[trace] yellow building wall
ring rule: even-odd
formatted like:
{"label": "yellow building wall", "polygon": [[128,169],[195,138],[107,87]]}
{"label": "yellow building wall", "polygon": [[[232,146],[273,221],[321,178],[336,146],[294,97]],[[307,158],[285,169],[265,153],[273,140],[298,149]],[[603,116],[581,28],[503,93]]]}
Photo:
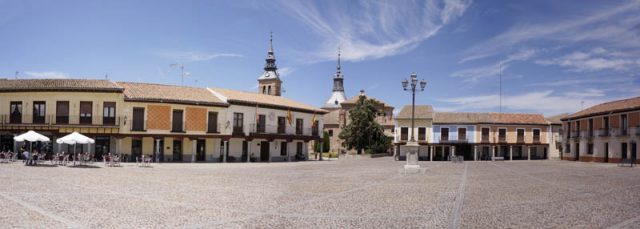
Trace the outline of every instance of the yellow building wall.
{"label": "yellow building wall", "polygon": [[124,98],[121,93],[78,92],[12,92],[10,93],[3,93],[0,97],[0,114],[8,116],[9,112],[10,102],[15,101],[22,101],[22,119],[23,123],[31,123],[33,112],[33,101],[44,101],[45,105],[46,121],[55,120],[56,110],[56,101],[69,101],[69,123],[79,123],[79,105],[81,101],[92,101],[92,124],[97,125],[102,124],[103,110],[102,111],[104,102],[116,102],[116,119],[123,108]]}
{"label": "yellow building wall", "polygon": [[152,155],[155,153],[153,152],[155,141],[154,143],[154,138],[150,137],[143,137],[142,140],[142,153],[145,155]]}

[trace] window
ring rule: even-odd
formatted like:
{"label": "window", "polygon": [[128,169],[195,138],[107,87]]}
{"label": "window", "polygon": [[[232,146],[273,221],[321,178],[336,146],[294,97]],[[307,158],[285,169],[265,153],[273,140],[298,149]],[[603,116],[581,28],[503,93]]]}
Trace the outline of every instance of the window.
{"label": "window", "polygon": [[458,140],[461,141],[465,141],[467,140],[466,133],[466,128],[458,128]]}
{"label": "window", "polygon": [[33,104],[33,118],[32,122],[35,123],[45,123],[46,109],[46,103],[43,101],[34,101]]}
{"label": "window", "polygon": [[92,124],[92,102],[88,102],[84,101],[86,102],[80,102],[80,124]]}
{"label": "window", "polygon": [[609,118],[610,117],[607,116],[603,117],[603,124],[604,128],[602,132],[602,136],[609,136],[610,123]]}
{"label": "window", "polygon": [[302,135],[303,133],[303,119],[296,119],[296,134],[298,135]]}
{"label": "window", "polygon": [[485,142],[489,142],[490,129],[488,128],[482,128],[481,131],[482,141]]}
{"label": "window", "polygon": [[218,122],[218,113],[216,112],[208,112],[208,133],[218,133],[217,127],[218,125],[217,120]]}
{"label": "window", "polygon": [[56,104],[56,124],[68,124],[69,120],[69,102],[67,101],[57,101]]}
{"label": "window", "polygon": [[333,130],[329,129],[331,130],[328,130],[328,134],[330,137],[333,136]]}
{"label": "window", "polygon": [[10,122],[13,123],[21,123],[22,117],[22,102],[12,102],[14,101],[10,102]]}
{"label": "window", "polygon": [[441,141],[448,141],[449,139],[449,128],[442,128],[441,131]]}
{"label": "window", "polygon": [[133,110],[132,130],[133,131],[144,131],[144,122],[145,112],[145,108],[139,107],[134,107]]}
{"label": "window", "polygon": [[540,129],[533,129],[533,141],[536,142],[540,142]]}
{"label": "window", "polygon": [[184,111],[182,110],[173,110],[172,115],[172,132],[184,132],[183,125],[183,115]]}
{"label": "window", "polygon": [[419,127],[418,130],[418,140],[420,140],[425,141],[426,139],[426,128],[424,127]]}
{"label": "window", "polygon": [[281,142],[281,148],[280,146],[281,150],[280,148],[281,154],[281,156],[286,156],[287,154],[287,144],[288,146],[287,142]]}
{"label": "window", "polygon": [[502,129],[498,129],[498,141],[501,142],[506,142],[506,129],[504,128],[500,128]]}
{"label": "window", "polygon": [[103,107],[103,124],[106,125],[115,125],[116,104],[115,102],[114,102],[104,102]]}
{"label": "window", "polygon": [[301,142],[297,142],[296,149],[296,154],[298,155],[302,155],[303,153],[303,143]]}
{"label": "window", "polygon": [[268,86],[267,90],[267,94],[269,94],[270,96],[271,92],[271,86]]}
{"label": "window", "polygon": [[256,130],[257,133],[265,133],[266,131],[266,115],[258,115]]}
{"label": "window", "polygon": [[517,134],[517,142],[524,142],[525,136],[525,129],[518,129],[516,130]]}
{"label": "window", "polygon": [[401,132],[400,140],[404,140],[404,141],[408,140],[408,127],[402,127],[400,128]]}
{"label": "window", "polygon": [[594,147],[593,143],[589,143],[588,145],[587,154],[592,155],[593,153],[593,149],[594,151],[593,147]]}
{"label": "window", "polygon": [[242,133],[243,131],[243,113],[234,113],[233,126],[233,132],[236,133]]}
{"label": "window", "polygon": [[318,127],[319,129],[319,120],[315,120],[317,121],[314,121],[312,129],[312,135],[314,136],[318,136],[319,131]]}
{"label": "window", "polygon": [[286,130],[286,117],[279,116],[281,117],[278,117],[278,134],[285,134]]}

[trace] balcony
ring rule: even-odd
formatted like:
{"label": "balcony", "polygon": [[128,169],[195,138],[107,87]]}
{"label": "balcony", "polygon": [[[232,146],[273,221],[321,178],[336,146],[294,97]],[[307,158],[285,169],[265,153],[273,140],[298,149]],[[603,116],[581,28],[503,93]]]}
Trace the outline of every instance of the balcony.
{"label": "balcony", "polygon": [[482,135],[481,139],[481,143],[490,143],[490,140],[489,135]]}
{"label": "balcony", "polygon": [[[296,126],[282,125],[264,125],[260,124],[256,125],[255,123],[250,125],[249,134],[256,135],[260,135],[264,134],[271,135],[291,135],[314,136],[319,136],[319,128],[296,128]],[[235,128],[234,131],[235,133]]]}
{"label": "balcony", "polygon": [[498,142],[501,143],[506,143],[507,142],[506,137],[507,136],[499,136],[498,138]]}
{"label": "balcony", "polygon": [[533,139],[533,143],[536,144],[540,144],[541,143],[540,138],[540,136],[534,136]]}
{"label": "balcony", "polygon": [[78,115],[72,116],[65,116],[47,115],[43,116],[23,115],[19,116],[6,114],[0,114],[0,124],[3,126],[100,126],[115,127],[119,126],[122,119],[120,116],[112,117],[103,117],[99,116],[87,117],[82,117]]}
{"label": "balcony", "polygon": [[570,138],[574,139],[575,138],[579,138],[580,136],[580,131],[571,131],[570,136]]}
{"label": "balcony", "polygon": [[223,124],[219,123],[209,123],[209,125],[207,127],[207,133],[213,134],[218,133],[220,133],[219,127]]}
{"label": "balcony", "polygon": [[606,137],[610,136],[610,129],[606,128],[601,128],[603,129],[599,129],[598,132],[598,136],[601,137]]}
{"label": "balcony", "polygon": [[450,139],[449,136],[440,136],[438,140],[439,140],[440,143],[454,143],[452,144],[459,143],[467,143],[468,141],[468,139],[466,135],[464,136],[460,136],[458,137],[463,137],[465,138],[454,139]]}
{"label": "balcony", "polygon": [[244,136],[244,130],[243,126],[233,126],[232,133],[233,136]]}
{"label": "balcony", "polygon": [[142,132],[146,131],[146,125],[147,121],[146,119],[144,120],[135,120],[131,122],[131,126],[130,131],[135,132]]}
{"label": "balcony", "polygon": [[523,136],[517,136],[516,141],[518,143],[525,143],[525,137]]}
{"label": "balcony", "polygon": [[629,134],[628,128],[624,129],[622,127],[619,131],[618,137],[619,136],[628,136]]}

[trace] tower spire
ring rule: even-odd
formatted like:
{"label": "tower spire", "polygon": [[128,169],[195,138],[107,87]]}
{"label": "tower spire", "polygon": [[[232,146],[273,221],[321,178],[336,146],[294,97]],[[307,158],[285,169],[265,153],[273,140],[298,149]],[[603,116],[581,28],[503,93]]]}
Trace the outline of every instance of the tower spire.
{"label": "tower spire", "polygon": [[341,50],[342,49],[338,48],[338,57],[337,61],[336,72],[333,78],[333,88],[331,97],[325,102],[323,108],[330,109],[335,109],[340,108],[340,104],[346,100],[343,83],[344,83],[344,77],[341,71]]}
{"label": "tower spire", "polygon": [[258,89],[259,93],[263,94],[281,96],[282,82],[279,77],[277,70],[276,60],[275,55],[273,49],[273,34],[274,33],[270,32],[269,37],[269,46],[267,56],[265,60],[264,71],[258,79],[259,87]]}
{"label": "tower spire", "polygon": [[340,75],[341,77],[341,50],[339,46],[338,51],[338,59],[337,63],[336,76]]}
{"label": "tower spire", "polygon": [[270,32],[269,46],[269,50],[268,52],[272,54],[273,54],[273,47],[272,42],[273,38],[271,30]]}

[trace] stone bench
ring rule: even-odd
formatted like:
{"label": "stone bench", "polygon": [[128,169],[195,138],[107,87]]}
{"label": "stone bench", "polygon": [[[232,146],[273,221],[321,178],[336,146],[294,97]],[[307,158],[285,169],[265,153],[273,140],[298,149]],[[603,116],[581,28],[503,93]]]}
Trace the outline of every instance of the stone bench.
{"label": "stone bench", "polygon": [[494,161],[504,161],[504,157],[494,157],[494,159],[493,157]]}
{"label": "stone bench", "polygon": [[635,163],[634,160],[630,159],[622,159],[618,165],[620,167],[633,167]]}

